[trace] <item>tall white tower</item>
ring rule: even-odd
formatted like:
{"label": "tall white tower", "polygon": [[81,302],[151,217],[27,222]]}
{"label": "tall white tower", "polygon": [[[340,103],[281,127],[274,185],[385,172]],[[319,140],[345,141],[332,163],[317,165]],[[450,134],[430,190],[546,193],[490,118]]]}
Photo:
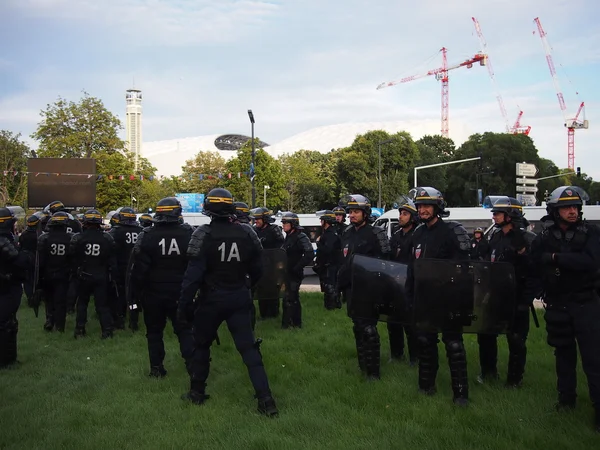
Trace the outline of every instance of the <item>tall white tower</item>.
{"label": "tall white tower", "polygon": [[142,139],[142,95],[141,90],[131,89],[126,91],[126,141],[128,150],[134,154],[135,158],[135,170],[138,171],[138,160],[141,153]]}

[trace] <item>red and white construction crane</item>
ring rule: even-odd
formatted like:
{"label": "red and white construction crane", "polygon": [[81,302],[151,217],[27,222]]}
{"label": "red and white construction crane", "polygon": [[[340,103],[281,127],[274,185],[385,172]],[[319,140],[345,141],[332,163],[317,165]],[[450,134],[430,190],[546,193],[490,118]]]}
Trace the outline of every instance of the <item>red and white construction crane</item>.
{"label": "red and white construction crane", "polygon": [[[567,110],[563,94],[560,87],[551,52],[551,48],[547,40],[546,34],[538,17],[533,20],[536,24],[545,52],[547,62],[553,81],[560,107],[564,120],[564,125],[568,131],[568,168],[573,170],[575,165],[575,158],[574,137],[575,129],[588,129],[589,123],[585,118],[585,105],[582,101],[574,118],[568,118],[566,111]],[[579,117],[583,111],[583,118],[581,121]]]}
{"label": "red and white construction crane", "polygon": [[486,65],[487,55],[480,53],[475,54],[471,59],[462,62],[451,66],[447,66],[447,50],[444,46],[440,51],[442,54],[442,67],[430,70],[426,73],[406,77],[399,80],[381,83],[377,86],[377,90],[393,86],[429,76],[435,76],[436,80],[441,81],[441,105],[442,109],[441,116],[441,134],[447,138],[449,134],[449,113],[448,115],[449,106],[448,71],[462,67],[472,68],[474,63],[478,63],[482,66]]}
{"label": "red and white construction crane", "polygon": [[521,126],[519,122],[524,112],[520,111],[516,123],[511,127],[509,124],[508,116],[503,99],[495,79],[495,74],[492,66],[487,47],[487,43],[484,37],[479,21],[475,17],[471,17],[480,42],[482,53],[487,55],[487,68],[494,89],[496,94],[496,98],[505,124],[506,133],[519,134],[524,134],[528,135],[531,129],[529,126]]}

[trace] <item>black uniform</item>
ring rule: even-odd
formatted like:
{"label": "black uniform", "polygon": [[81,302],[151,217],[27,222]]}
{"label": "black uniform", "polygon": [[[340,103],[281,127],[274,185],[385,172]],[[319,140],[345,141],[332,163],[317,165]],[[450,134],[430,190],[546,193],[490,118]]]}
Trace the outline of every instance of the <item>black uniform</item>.
{"label": "black uniform", "polygon": [[[35,254],[37,247],[38,234],[37,227],[29,227],[29,225],[18,238],[18,245],[20,250],[29,253],[31,261],[35,261]],[[34,275],[34,267],[33,265],[26,271],[26,277],[23,283],[25,294],[29,302],[34,291],[33,281]]]}
{"label": "black uniform", "polygon": [[[274,249],[281,248],[285,240],[281,228],[275,224],[267,224],[261,228],[254,226],[253,228],[261,243],[264,249]],[[267,318],[277,317],[279,314],[279,298],[274,299],[261,299],[258,301],[260,317]]]}
{"label": "black uniform", "polygon": [[135,284],[136,297],[143,299],[145,325],[147,330],[146,335],[152,376],[164,376],[166,372],[163,365],[165,354],[163,335],[168,318],[178,338],[181,353],[187,368],[194,349],[192,327],[176,319],[177,301],[188,260],[187,254],[191,233],[190,228],[173,221],[159,221],[152,227],[145,228],[139,235],[134,248],[133,257],[132,279]]}
{"label": "black uniform", "polygon": [[489,246],[488,242],[485,237],[478,240],[474,238],[471,239],[470,246],[470,256],[472,260],[487,260],[489,252]]}
{"label": "black uniform", "polygon": [[299,291],[304,275],[303,276],[304,267],[309,265],[312,261],[314,257],[314,252],[308,236],[299,228],[293,228],[286,237],[282,248],[286,251],[287,257],[287,275],[285,295],[283,302],[282,328],[298,327],[302,327],[302,321],[300,297]]}
{"label": "black uniform", "polygon": [[17,361],[17,345],[18,321],[16,316],[20,303],[23,290],[21,283],[25,280],[25,273],[31,264],[31,259],[26,252],[20,252],[11,231],[0,228],[0,369],[9,366]]}
{"label": "black uniform", "polygon": [[75,332],[76,336],[85,335],[85,326],[87,322],[87,313],[90,296],[94,294],[95,307],[100,320],[103,338],[112,337],[113,324],[108,301],[108,284],[116,272],[115,244],[113,238],[99,228],[86,228],[83,232],[73,236],[70,245],[70,255],[72,259],[73,269],[78,281],[78,294],[76,328]]}
{"label": "black uniform", "polygon": [[341,308],[341,304],[336,287],[337,281],[337,273],[340,267],[341,261],[341,240],[339,235],[337,234],[335,225],[331,225],[324,230],[317,241],[316,258],[315,263],[319,276],[324,296],[324,307],[329,310]]}
{"label": "black uniform", "polygon": [[49,332],[55,327],[57,331],[64,332],[66,318],[67,298],[67,293],[70,281],[72,268],[69,258],[69,245],[74,235],[66,231],[66,227],[50,227],[48,232],[41,235],[38,242],[40,285],[45,294],[46,320],[44,327]]}
{"label": "black uniform", "polygon": [[[338,284],[347,299],[350,298],[349,292],[351,288],[350,262],[352,255],[356,254],[383,259],[389,259],[391,251],[388,239],[384,229],[363,222],[359,228],[348,226],[341,238],[341,242],[343,262],[338,274]],[[353,319],[353,330],[355,338],[359,365],[361,371],[371,378],[380,378],[380,339],[377,327],[377,320]]]}
{"label": "black uniform", "polygon": [[[535,238],[534,234],[518,228],[513,228],[505,234],[500,228],[494,232],[489,242],[488,254],[485,256],[485,260],[496,262],[508,262],[514,266],[517,286],[516,295],[516,309],[514,317],[514,322],[507,334],[509,354],[507,377],[507,386],[516,387],[521,384],[525,368],[527,352],[526,341],[529,332],[530,324],[529,315],[535,293],[530,256],[530,250],[531,244]],[[478,339],[481,370],[481,379],[492,378],[497,378],[497,334],[479,334]]]}
{"label": "black uniform", "polygon": [[[188,250],[189,262],[182,285],[179,309],[179,314],[189,318],[193,315],[196,348],[193,355],[190,391],[203,398],[197,401],[202,402],[205,397],[205,388],[210,366],[210,348],[221,322],[225,321],[232,336],[236,347],[246,366],[258,399],[270,398],[271,394],[267,377],[259,350],[259,341],[255,342],[251,326],[251,313],[252,301],[250,290],[262,275],[261,253],[262,247],[256,235],[249,225],[231,222],[226,218],[214,218],[209,225],[203,225],[194,231]],[[199,289],[200,295],[196,306],[194,306],[194,297]]]}
{"label": "black uniform", "polygon": [[[417,228],[412,237],[412,260],[408,267],[407,282],[408,297],[414,298],[414,278],[413,265],[414,259],[423,259],[427,258],[457,260],[464,260],[469,259],[469,237],[463,226],[456,222],[445,222],[440,218],[431,226],[424,225]],[[462,329],[449,330],[443,330],[442,339],[445,345],[451,373],[452,385],[455,400],[468,398],[468,384],[466,354],[463,342]],[[419,388],[424,392],[430,394],[435,393],[435,382],[439,366],[438,347],[438,333],[417,332],[420,351],[419,354]],[[443,291],[438,294],[444,296]]]}
{"label": "black uniform", "polygon": [[[412,366],[418,362],[418,343],[414,332],[409,325],[403,325],[400,323],[388,322],[387,327],[389,336],[391,359],[403,359],[405,350],[404,335],[406,332],[406,337],[409,356],[409,360]],[[391,259],[400,263],[408,265],[411,259],[411,250],[412,236],[415,229],[414,223],[410,230],[406,232],[401,228],[395,232],[390,240],[391,254]]]}
{"label": "black uniform", "polygon": [[[123,329],[127,308],[125,285],[127,270],[131,253],[143,228],[137,225],[121,224],[111,228],[108,233],[111,235],[115,243],[116,258],[117,264],[117,271],[114,275],[114,279],[117,292],[109,297],[109,303],[113,320],[117,329]],[[135,315],[135,317],[132,324],[137,325],[137,311],[132,311],[130,319]]]}
{"label": "black uniform", "polygon": [[546,309],[545,316],[548,344],[555,348],[557,383],[560,406],[573,407],[576,401],[576,385],[577,347],[579,347],[583,369],[587,377],[590,397],[596,411],[596,425],[600,432],[600,318],[600,299],[596,290],[598,285],[598,270],[600,266],[600,237],[595,227],[584,222],[580,222],[563,231],[549,216],[548,226],[537,237],[532,246],[532,259],[543,286]]}

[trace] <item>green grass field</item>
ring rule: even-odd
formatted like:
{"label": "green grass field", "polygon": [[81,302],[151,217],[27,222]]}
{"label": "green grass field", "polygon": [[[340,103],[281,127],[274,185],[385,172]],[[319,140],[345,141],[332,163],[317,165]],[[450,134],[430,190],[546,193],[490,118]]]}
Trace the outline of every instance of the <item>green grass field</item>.
{"label": "green grass field", "polygon": [[[552,409],[556,399],[553,355],[546,343],[544,329],[533,330],[529,340],[529,358],[524,387],[517,391],[505,390],[502,384],[480,386],[474,381],[479,371],[475,336],[466,337],[471,385],[471,404],[466,410],[453,407],[448,369],[441,343],[437,396],[427,397],[417,393],[417,370],[406,363],[387,363],[388,345],[385,324],[379,325],[382,337],[382,381],[363,381],[358,370],[350,321],[344,310],[324,311],[320,294],[303,294],[305,328],[283,332],[275,319],[258,323],[257,334],[264,339],[262,353],[281,415],[274,420],[256,414],[256,403],[246,370],[225,326],[220,331],[222,346],[212,346],[212,368],[207,391],[212,396],[203,407],[186,403],[179,398],[188,389],[188,379],[170,326],[166,334],[168,376],[163,380],[150,379],[144,332],[120,331],[112,340],[100,341],[98,320],[90,320],[87,339],[73,339],[73,317],[69,316],[66,334],[47,333],[42,330],[43,319],[35,319],[32,311],[25,306],[20,309],[19,366],[0,372],[0,449],[72,448],[76,449],[147,448],[323,449],[405,448],[432,449],[600,449],[600,436],[592,431],[592,409],[583,375],[580,379],[578,408],[573,412],[557,413]],[[500,367],[503,372],[506,365],[506,342],[501,338]]]}

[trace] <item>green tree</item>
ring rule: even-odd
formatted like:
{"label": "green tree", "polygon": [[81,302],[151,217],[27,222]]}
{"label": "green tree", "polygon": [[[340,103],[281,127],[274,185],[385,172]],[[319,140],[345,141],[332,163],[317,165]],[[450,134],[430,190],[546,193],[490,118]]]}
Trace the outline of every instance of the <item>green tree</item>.
{"label": "green tree", "polygon": [[125,142],[119,138],[118,133],[123,128],[119,119],[106,109],[102,101],[96,97],[90,96],[87,92],[83,92],[83,97],[76,103],[59,97],[55,103],[47,105],[46,109],[39,112],[42,119],[39,123],[37,129],[30,137],[39,141],[39,157],[55,157],[90,158],[101,153],[114,153],[125,148]]}
{"label": "green tree", "polygon": [[408,174],[414,166],[419,157],[419,149],[408,132],[399,132],[391,135],[381,130],[376,130],[357,136],[351,146],[340,150],[337,156],[336,172],[338,179],[338,188],[341,194],[348,193],[360,193],[367,196],[373,205],[377,205],[378,195],[378,158],[379,147],[378,143],[390,139],[394,140],[389,143],[381,145],[382,191],[382,207],[391,206],[397,198],[400,193],[405,193],[409,190],[408,179]]}
{"label": "green tree", "polygon": [[[529,137],[522,134],[517,135],[487,132],[483,134],[474,134],[456,150],[454,160],[457,160],[481,156],[482,160],[453,165],[447,170],[448,187],[444,194],[449,206],[477,206],[477,188],[482,189],[484,197],[488,195],[516,195],[516,179],[515,170],[517,162],[525,162],[534,164],[540,168],[540,158],[533,142]],[[544,169],[552,170],[549,166]]]}
{"label": "green tree", "polygon": [[5,130],[0,130],[0,206],[9,205],[17,205],[26,206],[27,190],[27,177],[25,173],[27,170],[27,158],[31,157],[31,151],[27,145],[20,140],[21,134],[14,135],[12,132]]}
{"label": "green tree", "polygon": [[279,159],[285,180],[286,188],[288,195],[286,209],[299,213],[311,213],[322,209],[331,208],[337,201],[334,195],[335,181],[328,163],[328,155],[315,151],[301,150],[289,155],[282,155]]}
{"label": "green tree", "polygon": [[[286,201],[288,195],[285,188],[285,182],[280,164],[262,148],[257,148],[255,156],[255,172],[256,206],[261,206],[263,202],[263,191],[265,184],[271,188],[267,191],[267,201],[268,207],[274,210],[285,209]],[[236,200],[246,202],[251,208],[251,183],[250,176],[244,173],[250,171],[251,159],[251,141],[249,141],[237,152],[237,156],[226,163],[226,170],[219,184],[229,189]],[[259,145],[260,140],[256,138],[255,145]],[[227,178],[231,173],[231,179]]]}
{"label": "green tree", "polygon": [[[416,141],[419,151],[419,157],[414,166],[423,166],[451,161],[457,148],[452,140],[441,135],[427,135]],[[447,186],[447,174],[448,166],[442,166],[419,170],[417,176],[417,180],[420,186],[433,186],[445,193]],[[414,171],[409,175],[410,185],[414,187]]]}
{"label": "green tree", "polygon": [[[218,186],[221,181],[216,175],[220,174],[222,175],[226,173],[226,163],[224,158],[220,156],[218,152],[200,151],[193,159],[187,160],[185,164],[182,168],[183,171],[182,176],[186,192],[201,193],[207,194],[212,189]],[[215,176],[209,179],[207,175]],[[202,180],[200,177],[202,174]]]}

